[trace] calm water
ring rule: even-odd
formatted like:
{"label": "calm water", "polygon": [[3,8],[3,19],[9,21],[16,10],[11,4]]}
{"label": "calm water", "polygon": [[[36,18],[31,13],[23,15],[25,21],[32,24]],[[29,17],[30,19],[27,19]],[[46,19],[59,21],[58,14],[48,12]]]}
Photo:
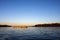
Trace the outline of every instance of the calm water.
{"label": "calm water", "polygon": [[60,27],[35,27],[23,28],[19,28],[7,27],[0,27],[0,40],[60,40]]}

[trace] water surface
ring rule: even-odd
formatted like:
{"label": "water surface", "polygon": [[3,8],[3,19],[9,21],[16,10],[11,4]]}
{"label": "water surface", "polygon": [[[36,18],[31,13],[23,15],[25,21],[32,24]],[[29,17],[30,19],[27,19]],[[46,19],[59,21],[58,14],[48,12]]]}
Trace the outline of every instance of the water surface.
{"label": "water surface", "polygon": [[0,27],[0,40],[60,40],[60,27],[33,27],[23,28],[19,28],[7,27]]}

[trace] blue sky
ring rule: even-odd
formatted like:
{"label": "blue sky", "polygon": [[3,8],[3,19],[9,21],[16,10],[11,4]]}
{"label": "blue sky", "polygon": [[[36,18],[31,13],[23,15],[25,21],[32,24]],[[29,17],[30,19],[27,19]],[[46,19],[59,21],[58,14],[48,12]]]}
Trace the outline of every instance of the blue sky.
{"label": "blue sky", "polygon": [[44,23],[58,22],[60,22],[60,0],[0,0],[0,23],[6,23],[6,24],[10,23],[11,25],[11,23],[22,24],[31,24]]}

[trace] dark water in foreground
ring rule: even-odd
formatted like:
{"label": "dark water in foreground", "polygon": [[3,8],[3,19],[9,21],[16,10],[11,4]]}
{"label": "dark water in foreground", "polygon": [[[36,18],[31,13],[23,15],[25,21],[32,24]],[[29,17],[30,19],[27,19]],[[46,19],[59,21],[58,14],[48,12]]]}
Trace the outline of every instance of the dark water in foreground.
{"label": "dark water in foreground", "polygon": [[23,28],[18,28],[6,27],[0,27],[0,40],[60,40],[60,27],[35,27]]}

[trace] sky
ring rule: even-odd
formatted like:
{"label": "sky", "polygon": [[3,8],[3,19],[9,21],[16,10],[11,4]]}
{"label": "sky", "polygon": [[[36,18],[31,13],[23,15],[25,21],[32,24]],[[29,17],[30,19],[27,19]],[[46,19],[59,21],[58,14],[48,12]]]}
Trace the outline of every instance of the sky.
{"label": "sky", "polygon": [[60,23],[60,0],[0,0],[0,24],[32,24],[45,23],[55,23],[56,22]]}

